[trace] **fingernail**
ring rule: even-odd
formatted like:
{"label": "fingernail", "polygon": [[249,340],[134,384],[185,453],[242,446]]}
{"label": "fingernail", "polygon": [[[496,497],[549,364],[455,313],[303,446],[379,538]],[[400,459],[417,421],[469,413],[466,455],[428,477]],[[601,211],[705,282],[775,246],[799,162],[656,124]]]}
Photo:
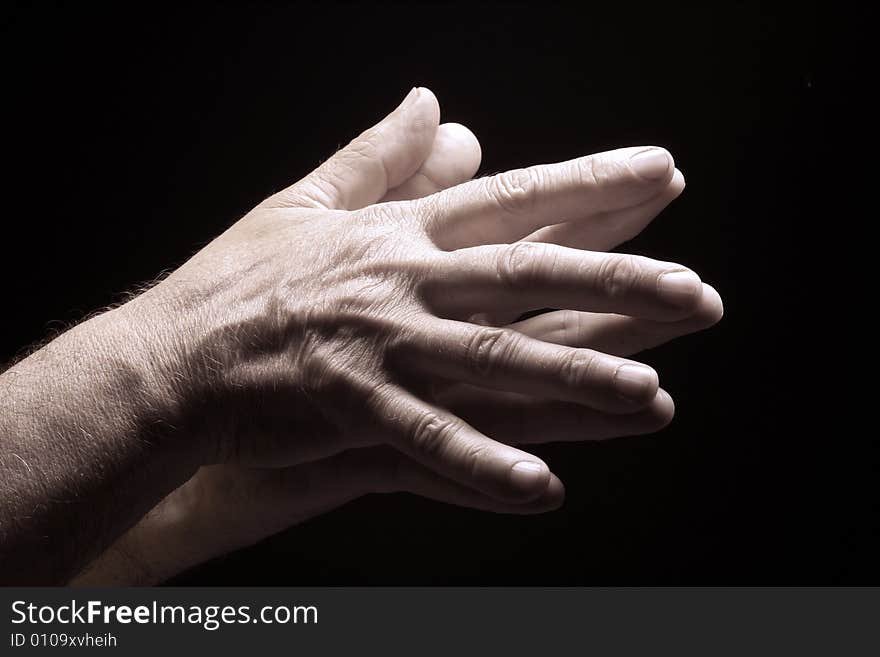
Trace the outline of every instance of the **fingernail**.
{"label": "fingernail", "polygon": [[677,306],[684,307],[693,306],[702,291],[702,283],[700,279],[695,273],[688,271],[681,271],[661,275],[658,280],[658,290],[661,296],[668,302]]}
{"label": "fingernail", "polygon": [[633,401],[650,401],[656,393],[657,382],[655,373],[649,367],[633,364],[623,364],[617,368],[614,377],[614,381],[617,392],[622,396]]}
{"label": "fingernail", "polygon": [[513,486],[524,493],[535,492],[537,487],[545,478],[544,468],[540,463],[525,461],[521,461],[516,463],[511,467],[510,476]]}
{"label": "fingernail", "polygon": [[413,105],[417,100],[419,96],[419,87],[414,87],[407,95],[401,103],[398,108],[400,110],[404,110]]}
{"label": "fingernail", "polygon": [[668,173],[670,166],[670,158],[665,150],[653,148],[637,153],[631,157],[632,166],[636,173],[641,177],[648,180],[656,180],[664,178]]}

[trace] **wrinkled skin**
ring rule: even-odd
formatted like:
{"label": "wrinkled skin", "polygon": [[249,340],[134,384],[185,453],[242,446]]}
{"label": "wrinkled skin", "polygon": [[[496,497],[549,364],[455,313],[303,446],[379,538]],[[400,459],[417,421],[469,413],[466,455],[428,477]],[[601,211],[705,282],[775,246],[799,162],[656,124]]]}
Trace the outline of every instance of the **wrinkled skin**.
{"label": "wrinkled skin", "polygon": [[[602,439],[655,431],[671,421],[674,405],[652,369],[625,357],[715,323],[722,315],[720,296],[683,265],[605,252],[637,234],[685,187],[683,178],[664,149],[637,147],[471,180],[480,162],[479,143],[463,125],[440,124],[437,101],[428,89],[417,89],[395,111],[301,181],[265,201],[161,283],[129,304],[132,316],[153,327],[175,318],[175,336],[162,336],[172,356],[155,366],[158,381],[176,391],[174,420],[202,455],[203,467],[130,530],[76,580],[82,584],[156,582],[205,559],[248,544],[369,492],[407,491],[446,502],[502,513],[538,513],[560,506],[564,488],[543,461],[514,446],[540,442]],[[523,312],[547,307],[562,309],[514,323]]]}

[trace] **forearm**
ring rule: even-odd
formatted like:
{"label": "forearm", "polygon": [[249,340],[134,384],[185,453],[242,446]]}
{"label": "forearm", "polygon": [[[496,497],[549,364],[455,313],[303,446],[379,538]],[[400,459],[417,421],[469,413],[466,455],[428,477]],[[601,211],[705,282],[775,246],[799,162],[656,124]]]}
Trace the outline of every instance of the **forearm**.
{"label": "forearm", "polygon": [[124,306],[82,323],[0,375],[0,582],[63,583],[148,511],[156,502],[196,471],[198,457],[175,429],[175,400],[155,367],[158,349],[147,348],[150,326]]}

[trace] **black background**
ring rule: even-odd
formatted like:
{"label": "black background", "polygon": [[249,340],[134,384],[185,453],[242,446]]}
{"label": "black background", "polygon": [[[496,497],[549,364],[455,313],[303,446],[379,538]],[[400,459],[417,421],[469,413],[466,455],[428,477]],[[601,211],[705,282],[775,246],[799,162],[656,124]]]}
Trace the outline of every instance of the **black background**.
{"label": "black background", "polygon": [[178,584],[460,584],[853,583],[876,581],[877,513],[870,492],[870,461],[865,439],[835,413],[838,383],[828,369],[839,353],[827,346],[828,277],[809,266],[811,250],[834,231],[821,199],[831,85],[825,56],[833,30],[815,6],[801,2],[796,11],[762,3],[705,3],[351,4],[300,6],[267,3],[178,7],[10,4],[2,15],[4,207],[2,359],[182,261],[268,194],[296,179],[395,106],[412,85],[429,86],[439,97],[444,120],[466,123],[482,141],[482,174],[626,145],[659,144],[669,148],[689,182],[685,193],[625,250],[688,264],[720,290],[727,314],[717,328],[644,354],[677,402],[677,420],[660,434],[597,444],[551,445],[536,449],[568,485],[564,509],[542,517],[502,517],[449,507],[405,496],[370,497],[176,578]]}

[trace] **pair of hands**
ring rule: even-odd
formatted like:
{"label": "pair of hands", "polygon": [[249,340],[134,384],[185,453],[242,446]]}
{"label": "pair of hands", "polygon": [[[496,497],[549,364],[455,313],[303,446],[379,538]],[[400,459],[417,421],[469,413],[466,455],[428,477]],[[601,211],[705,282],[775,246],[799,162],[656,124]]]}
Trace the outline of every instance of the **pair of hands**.
{"label": "pair of hands", "polygon": [[[159,581],[201,561],[251,543],[367,493],[405,491],[453,504],[504,513],[539,513],[560,506],[565,489],[543,461],[514,446],[541,442],[603,439],[655,431],[670,422],[675,407],[652,369],[625,357],[717,322],[723,310],[719,295],[683,265],[605,252],[639,233],[685,186],[667,151],[649,147],[630,148],[471,180],[480,163],[480,144],[465,126],[439,123],[439,104],[429,89],[417,88],[390,114],[302,180],[264,201],[161,283],[116,311],[135,329],[161,418],[172,429],[169,440],[184,442],[202,467],[119,539],[74,581],[84,584],[143,584]],[[514,323],[523,312],[546,307],[563,308]]]}

